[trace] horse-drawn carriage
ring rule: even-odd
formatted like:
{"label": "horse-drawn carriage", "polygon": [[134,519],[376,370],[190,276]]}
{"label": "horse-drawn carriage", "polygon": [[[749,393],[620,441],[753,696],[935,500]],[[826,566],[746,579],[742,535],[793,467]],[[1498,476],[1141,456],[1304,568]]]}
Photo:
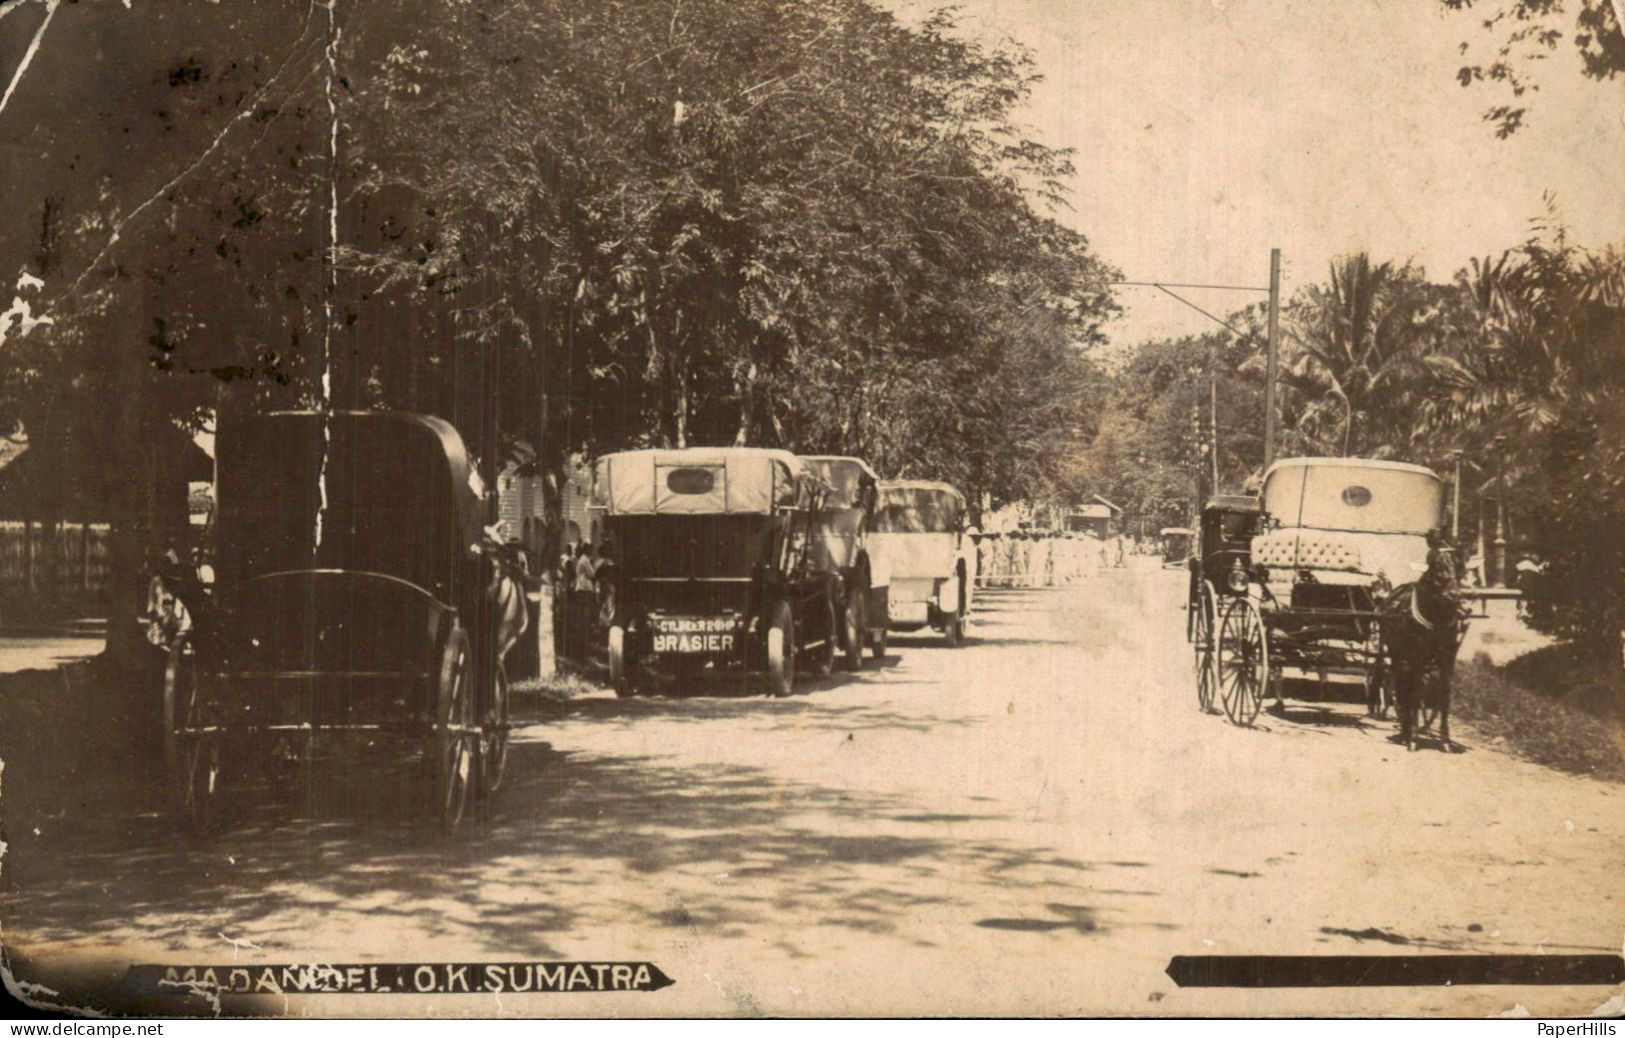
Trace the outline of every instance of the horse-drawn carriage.
{"label": "horse-drawn carriage", "polygon": [[748,674],[766,672],[770,694],[791,694],[798,666],[822,677],[831,671],[840,630],[835,606],[839,573],[826,567],[815,549],[818,516],[829,487],[796,456],[786,451],[755,448],[642,449],[606,455],[597,461],[592,498],[614,574],[612,616],[607,635],[610,680],[619,695],[634,695],[652,674],[692,680],[708,669]]}
{"label": "horse-drawn carriage", "polygon": [[1196,532],[1187,527],[1168,527],[1159,530],[1159,538],[1161,546],[1162,562],[1165,569],[1185,566],[1192,553],[1192,542]]}
{"label": "horse-drawn carriage", "polygon": [[[1440,479],[1427,468],[1395,462],[1344,458],[1298,458],[1279,461],[1266,472],[1262,496],[1262,521],[1250,544],[1249,586],[1217,606],[1212,661],[1223,711],[1234,724],[1251,725],[1261,707],[1267,686],[1281,707],[1286,670],[1325,679],[1331,672],[1361,679],[1369,714],[1380,717],[1395,695],[1396,662],[1408,665],[1417,654],[1409,651],[1399,661],[1392,642],[1419,626],[1450,639],[1450,660],[1461,628],[1453,606],[1454,569],[1428,543],[1438,531],[1443,497]],[[1402,713],[1402,728],[1409,740],[1415,733],[1414,717]]]}
{"label": "horse-drawn carriage", "polygon": [[192,826],[207,827],[218,821],[224,791],[265,782],[286,786],[326,748],[340,749],[345,738],[393,742],[419,751],[431,810],[448,829],[458,825],[477,796],[494,793],[506,767],[509,711],[501,654],[521,633],[512,619],[501,623],[495,602],[507,577],[481,522],[488,506],[458,431],[439,418],[396,412],[279,412],[223,424],[218,441],[218,589],[188,636],[172,648],[164,689],[165,753],[175,810]]}
{"label": "horse-drawn carriage", "polygon": [[1199,709],[1211,712],[1218,682],[1215,658],[1218,619],[1235,598],[1247,594],[1251,580],[1251,542],[1259,528],[1260,506],[1256,498],[1243,495],[1220,495],[1208,500],[1202,511],[1197,532],[1197,545],[1189,560],[1190,577],[1187,601],[1187,640],[1193,647]]}

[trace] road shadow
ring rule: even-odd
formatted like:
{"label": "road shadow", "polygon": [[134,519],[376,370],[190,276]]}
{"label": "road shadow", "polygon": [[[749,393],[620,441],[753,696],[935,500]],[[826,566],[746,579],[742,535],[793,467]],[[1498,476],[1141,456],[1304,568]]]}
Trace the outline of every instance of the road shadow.
{"label": "road shadow", "polygon": [[[784,699],[708,697],[636,697],[591,696],[557,701],[545,701],[520,708],[516,713],[518,723],[545,723],[567,720],[627,723],[645,719],[710,725],[731,720],[755,721],[757,728],[770,731],[826,731],[847,733],[880,730],[928,733],[980,723],[975,717],[924,712],[913,708],[906,712],[884,705],[830,701],[796,696]],[[887,687],[908,682],[888,680]]]}
{"label": "road shadow", "polygon": [[1374,727],[1374,720],[1362,713],[1296,703],[1289,699],[1280,707],[1271,706],[1267,708],[1269,715],[1283,724],[1310,728],[1327,729],[1368,730]]}
{"label": "road shadow", "polygon": [[497,958],[561,958],[568,944],[617,927],[681,929],[701,938],[744,938],[783,931],[786,922],[870,934],[904,934],[922,910],[974,919],[977,906],[1008,883],[1047,892],[1057,904],[1080,905],[1070,927],[1081,932],[1105,932],[1111,910],[1090,887],[1091,874],[1113,866],[1063,857],[1046,847],[974,835],[1009,824],[1005,815],[925,811],[906,798],[786,780],[761,769],[718,763],[678,768],[653,757],[561,752],[542,741],[520,740],[511,748],[510,781],[478,824],[458,839],[438,839],[386,775],[343,771],[319,778],[329,791],[308,801],[316,812],[248,803],[229,829],[211,838],[183,838],[161,817],[116,812],[13,841],[4,876],[3,911],[8,937],[29,942],[154,942],[177,953],[251,937],[261,962],[309,944],[314,931],[323,942],[345,944],[347,934],[399,935],[401,954],[453,947]]}

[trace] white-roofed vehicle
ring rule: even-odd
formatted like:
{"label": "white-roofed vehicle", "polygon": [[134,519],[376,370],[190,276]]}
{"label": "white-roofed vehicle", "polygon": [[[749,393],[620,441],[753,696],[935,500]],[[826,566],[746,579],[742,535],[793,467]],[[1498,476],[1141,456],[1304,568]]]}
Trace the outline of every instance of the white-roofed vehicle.
{"label": "white-roofed vehicle", "polygon": [[928,626],[943,633],[950,647],[961,644],[973,593],[974,550],[965,534],[966,503],[962,494],[950,484],[936,481],[901,480],[881,482],[869,538],[870,555],[889,575],[888,610],[890,630],[914,631]]}
{"label": "white-roofed vehicle", "polygon": [[841,621],[840,644],[847,670],[861,670],[864,648],[869,646],[877,660],[884,655],[888,621],[889,575],[883,565],[877,565],[868,547],[878,500],[878,476],[862,459],[842,456],[803,456],[802,460],[832,487],[819,514],[818,539],[815,543],[820,568],[839,573],[836,608]]}
{"label": "white-roofed vehicle", "polygon": [[822,677],[832,668],[838,635],[834,599],[838,576],[820,561],[816,523],[829,487],[796,456],[786,451],[755,448],[642,449],[603,456],[596,463],[592,506],[598,513],[610,571],[611,619],[607,634],[610,678],[617,694],[633,695],[651,672],[691,679],[707,668],[767,674],[771,694],[790,694],[798,665]]}
{"label": "white-roofed vehicle", "polygon": [[1429,567],[1428,533],[1439,529],[1444,495],[1440,479],[1428,468],[1399,462],[1349,458],[1293,458],[1277,462],[1266,472],[1262,493],[1262,523],[1250,546],[1251,589],[1223,606],[1218,622],[1216,661],[1220,699],[1228,717],[1237,724],[1250,724],[1260,708],[1267,683],[1280,704],[1284,669],[1317,674],[1323,681],[1329,673],[1353,674],[1364,680],[1368,712],[1379,717],[1388,706],[1389,685],[1380,606],[1392,588],[1416,581]]}

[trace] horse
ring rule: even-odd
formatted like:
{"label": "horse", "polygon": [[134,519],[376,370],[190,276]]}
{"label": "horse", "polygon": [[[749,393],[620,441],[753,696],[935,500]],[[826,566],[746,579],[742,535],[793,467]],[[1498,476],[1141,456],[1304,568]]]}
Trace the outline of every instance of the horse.
{"label": "horse", "polygon": [[1462,748],[1450,739],[1449,716],[1453,670],[1464,627],[1457,567],[1452,551],[1433,541],[1425,573],[1416,581],[1396,588],[1385,600],[1380,608],[1383,638],[1394,679],[1396,710],[1400,725],[1399,738],[1411,752],[1418,748],[1421,715],[1427,710],[1437,715],[1440,748],[1447,752],[1462,752]]}

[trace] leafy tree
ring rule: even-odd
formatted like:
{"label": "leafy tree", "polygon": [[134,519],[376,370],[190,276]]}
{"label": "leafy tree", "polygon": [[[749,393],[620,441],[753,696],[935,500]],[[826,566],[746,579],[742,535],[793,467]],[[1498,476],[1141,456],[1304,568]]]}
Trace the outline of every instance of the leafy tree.
{"label": "leafy tree", "polygon": [[1559,230],[1492,260],[1476,261],[1457,278],[1466,313],[1465,334],[1450,352],[1429,357],[1431,384],[1423,415],[1429,435],[1499,457],[1509,493],[1539,504],[1552,569],[1531,609],[1535,621],[1547,630],[1578,641],[1611,667],[1620,665],[1625,572],[1625,382],[1618,360],[1625,348],[1625,255],[1614,248],[1592,253],[1573,247]]}
{"label": "leafy tree", "polygon": [[1307,453],[1336,456],[1393,456],[1407,450],[1412,420],[1417,367],[1431,339],[1432,294],[1418,269],[1374,262],[1363,252],[1332,263],[1326,283],[1308,286],[1287,308],[1288,345],[1283,351],[1281,382],[1293,397],[1286,403],[1291,426]]}
{"label": "leafy tree", "polygon": [[[1504,139],[1519,130],[1527,113],[1525,95],[1539,89],[1528,67],[1557,51],[1566,35],[1570,37],[1584,75],[1594,80],[1610,80],[1625,69],[1625,38],[1620,21],[1620,9],[1614,0],[1525,0],[1495,0],[1479,5],[1479,0],[1439,0],[1445,9],[1454,11],[1479,10],[1482,30],[1499,37],[1491,60],[1466,64],[1458,69],[1457,79],[1464,87],[1486,82],[1499,84],[1512,96],[1510,101],[1486,109],[1482,118],[1496,126],[1497,136]],[[1467,54],[1470,45],[1464,41],[1460,49]]]}

